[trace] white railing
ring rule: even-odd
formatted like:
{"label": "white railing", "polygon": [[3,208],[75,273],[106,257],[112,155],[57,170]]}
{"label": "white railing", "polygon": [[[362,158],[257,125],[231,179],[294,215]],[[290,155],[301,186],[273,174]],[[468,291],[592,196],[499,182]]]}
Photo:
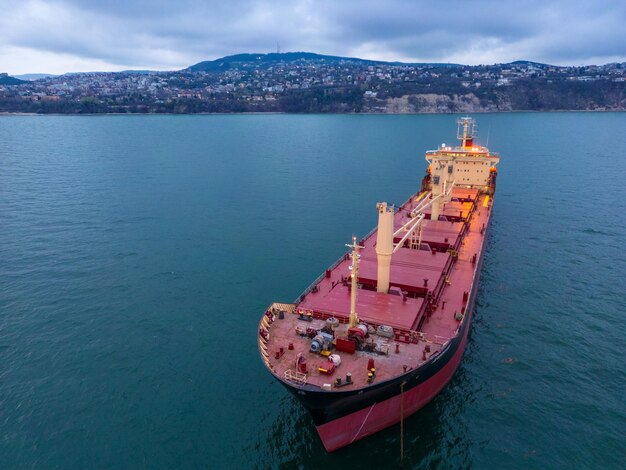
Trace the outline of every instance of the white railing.
{"label": "white railing", "polygon": [[307,380],[307,374],[302,373],[289,369],[285,371],[284,376],[287,381],[297,383],[302,385],[306,384]]}

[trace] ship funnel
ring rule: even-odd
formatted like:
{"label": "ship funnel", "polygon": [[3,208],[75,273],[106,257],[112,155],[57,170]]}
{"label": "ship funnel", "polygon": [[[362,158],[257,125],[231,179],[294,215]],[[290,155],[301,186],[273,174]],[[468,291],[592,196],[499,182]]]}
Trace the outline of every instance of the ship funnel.
{"label": "ship funnel", "polygon": [[376,205],[379,213],[376,250],[378,266],[377,279],[377,291],[387,293],[389,289],[390,277],[390,271],[391,259],[393,251],[393,229],[394,211],[393,206],[388,207],[385,201]]}

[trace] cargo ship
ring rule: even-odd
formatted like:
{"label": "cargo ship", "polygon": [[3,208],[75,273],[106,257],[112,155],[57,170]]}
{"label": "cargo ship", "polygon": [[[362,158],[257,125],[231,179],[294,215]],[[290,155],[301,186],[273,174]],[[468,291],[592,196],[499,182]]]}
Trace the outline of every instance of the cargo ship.
{"label": "cargo ship", "polygon": [[495,192],[499,155],[474,142],[476,126],[473,118],[465,117],[457,120],[457,145],[444,145],[424,155],[429,166],[417,192],[397,208],[382,201],[376,205],[378,225],[361,240],[353,237],[344,256],[327,269],[292,303],[272,303],[261,317],[258,332],[259,353],[269,372],[296,397],[310,413],[325,449],[330,452],[348,445],[404,420],[432,400],[450,381],[462,358],[471,323]]}

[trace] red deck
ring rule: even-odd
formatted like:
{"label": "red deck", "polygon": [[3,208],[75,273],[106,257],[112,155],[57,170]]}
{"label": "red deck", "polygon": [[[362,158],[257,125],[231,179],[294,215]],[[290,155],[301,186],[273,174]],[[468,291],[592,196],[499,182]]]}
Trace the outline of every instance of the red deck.
{"label": "red deck", "polygon": [[452,194],[452,198],[460,200],[473,201],[479,197],[479,190],[475,188],[465,188],[457,186],[453,188]]}
{"label": "red deck", "polygon": [[[282,321],[276,318],[266,326],[260,325],[268,332],[268,339],[260,343],[267,366],[282,380],[287,371],[295,370],[296,355],[301,354],[308,362],[307,383],[321,386],[333,384],[335,375],[340,377],[351,371],[353,381],[351,388],[367,388],[367,359],[374,358],[377,370],[376,381],[390,379],[400,374],[405,366],[418,367],[436,353],[457,333],[460,323],[455,317],[455,313],[464,311],[466,304],[463,293],[471,291],[476,273],[476,266],[472,261],[475,254],[478,258],[483,248],[483,226],[487,225],[491,213],[487,197],[473,190],[455,188],[454,194],[472,202],[453,201],[447,204],[441,215],[461,209],[467,227],[463,233],[465,222],[435,221],[426,220],[423,225],[422,242],[441,247],[445,245],[458,248],[456,262],[447,252],[437,252],[434,256],[430,251],[402,248],[393,255],[390,278],[391,284],[411,293],[405,301],[401,295],[378,294],[375,290],[377,274],[377,266],[375,250],[376,234],[375,230],[365,241],[359,266],[359,282],[363,287],[358,292],[356,309],[360,320],[375,328],[380,324],[394,327],[395,338],[387,338],[371,335],[371,341],[389,348],[389,355],[381,355],[359,351],[353,354],[341,353],[342,364],[331,377],[317,370],[328,359],[308,350],[312,341],[295,333],[296,327],[319,329],[323,327],[325,319],[332,316],[339,319],[341,323],[336,333],[340,336],[346,333],[350,307],[349,270],[350,258],[343,259],[296,305],[284,305],[279,309],[292,310]],[[412,197],[395,215],[395,226],[399,227],[407,220],[406,215],[416,204],[417,197]],[[439,300],[430,314],[425,313],[425,296],[427,291],[440,293]],[[312,313],[312,322],[300,320],[298,311]],[[411,341],[410,334],[419,335],[419,342]],[[395,354],[396,342],[400,352]],[[462,243],[459,239],[464,232]],[[293,349],[287,348],[291,342]]]}
{"label": "red deck", "polygon": [[[402,296],[382,294],[375,291],[359,290],[357,301],[357,311],[361,320],[369,323],[389,325],[400,329],[411,329],[417,320],[418,314],[424,301],[422,298],[408,298],[404,301]],[[340,285],[325,293],[320,292],[308,295],[304,302],[300,303],[299,307],[309,310],[327,312],[338,318],[348,318],[350,313],[350,293],[347,287]]]}
{"label": "red deck", "polygon": [[[450,255],[446,253],[437,253],[433,254],[429,251],[401,248],[392,257],[390,276],[390,285],[398,287],[407,292],[425,294],[428,289],[432,290],[443,275],[444,269],[450,261]],[[366,244],[366,248],[362,251],[362,255],[359,267],[359,283],[374,287],[377,283],[377,259],[374,247]]]}
{"label": "red deck", "polygon": [[[451,201],[445,205],[445,208],[441,211],[440,216],[446,217],[448,220],[459,221],[466,220],[472,208],[473,203],[471,202]],[[431,210],[427,209],[424,213],[425,213],[429,219],[431,215]]]}

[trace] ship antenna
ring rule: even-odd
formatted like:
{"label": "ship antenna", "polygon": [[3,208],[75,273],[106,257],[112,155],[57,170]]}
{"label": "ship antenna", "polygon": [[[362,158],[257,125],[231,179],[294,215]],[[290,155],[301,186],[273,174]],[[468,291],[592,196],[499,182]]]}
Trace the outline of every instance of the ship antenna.
{"label": "ship antenna", "polygon": [[492,125],[489,125],[488,132],[487,136],[486,143],[485,147],[489,148],[489,142],[490,130],[490,126]]}
{"label": "ship antenna", "polygon": [[465,148],[468,143],[471,146],[473,142],[475,126],[474,120],[470,116],[466,117],[463,117],[457,120],[457,139],[461,141],[461,147]]}
{"label": "ship antenna", "polygon": [[359,322],[358,316],[356,310],[357,291],[358,273],[358,265],[360,256],[358,250],[362,248],[357,242],[356,236],[352,236],[352,244],[346,244],[346,246],[352,249],[352,263],[350,268],[351,272],[351,301],[349,323],[349,327],[352,328],[356,326]]}

